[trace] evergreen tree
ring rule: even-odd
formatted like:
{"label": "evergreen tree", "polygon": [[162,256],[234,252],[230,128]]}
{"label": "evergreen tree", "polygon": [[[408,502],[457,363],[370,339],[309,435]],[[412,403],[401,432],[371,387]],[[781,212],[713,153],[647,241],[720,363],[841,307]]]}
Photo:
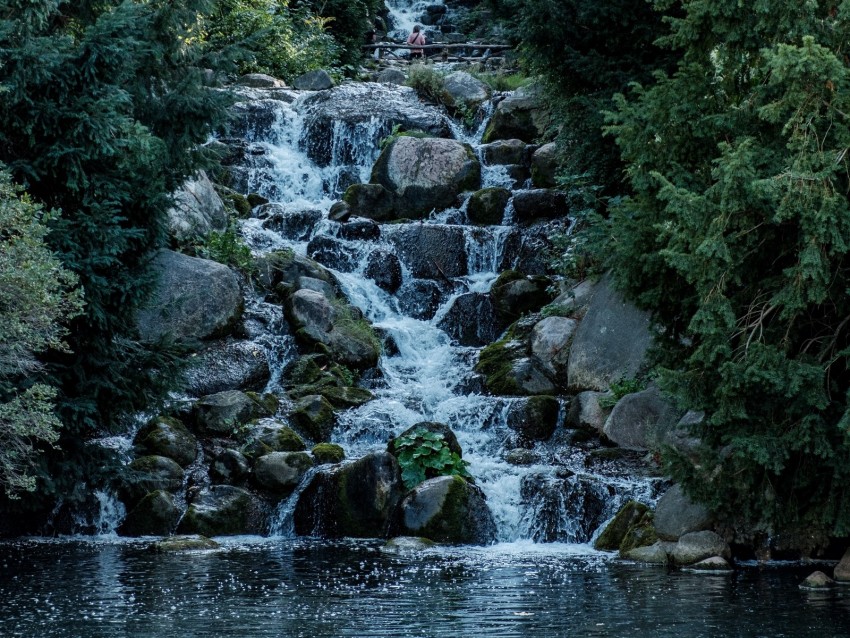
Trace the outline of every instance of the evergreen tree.
{"label": "evergreen tree", "polygon": [[832,3],[758,0],[745,8],[735,0],[689,0],[682,3],[683,14],[670,20],[672,32],[665,42],[683,55],[676,71],[618,101],[610,129],[622,151],[634,196],[617,208],[606,228],[608,262],[623,289],[652,313],[662,329],[663,382],[687,407],[708,413],[697,433],[706,444],[697,460],[670,454],[670,469],[691,493],[713,507],[729,524],[750,530],[816,530],[837,535],[850,534],[850,417],[848,413],[850,304],[848,162],[850,143],[850,81],[847,52],[850,31],[850,2]]}

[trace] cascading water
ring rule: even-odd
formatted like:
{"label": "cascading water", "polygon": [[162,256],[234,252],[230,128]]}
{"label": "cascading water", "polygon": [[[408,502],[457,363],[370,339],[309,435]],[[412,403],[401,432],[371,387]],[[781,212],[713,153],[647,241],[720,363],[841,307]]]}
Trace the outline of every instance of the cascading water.
{"label": "cascading water", "polygon": [[[515,437],[508,425],[511,410],[524,399],[487,396],[478,389],[473,369],[479,348],[457,345],[444,329],[443,321],[456,298],[467,293],[486,293],[500,272],[512,265],[505,247],[519,236],[506,214],[506,225],[481,227],[465,225],[465,205],[442,213],[423,223],[462,233],[468,273],[447,282],[450,289],[431,319],[417,318],[397,297],[386,292],[364,274],[369,255],[379,248],[393,253],[394,238],[405,232],[404,225],[382,224],[380,240],[368,242],[337,237],[337,224],[319,220],[308,237],[287,238],[258,218],[245,221],[242,229],[251,248],[259,253],[284,247],[304,255],[309,241],[321,237],[332,237],[347,257],[345,266],[333,271],[345,295],[395,347],[380,359],[380,379],[370,386],[376,399],[340,414],[333,438],[352,458],[385,447],[387,438],[422,420],[447,423],[457,434],[470,470],[487,497],[502,542],[529,539],[537,541],[587,542],[595,530],[628,498],[651,500],[652,482],[597,476],[587,472],[583,455],[564,456],[560,448],[539,444],[534,453],[537,461],[520,467],[504,460]],[[345,179],[366,182],[380,150],[379,141],[392,127],[380,112],[354,123],[334,120],[323,142],[310,141],[304,111],[309,112],[309,96],[277,104],[273,133],[253,140],[259,159],[244,175],[246,185],[288,210],[300,208],[319,209],[324,217],[344,186]],[[486,120],[471,133],[455,122],[447,123],[454,136],[478,147]],[[502,168],[484,168],[483,186],[506,186],[511,182]],[[281,505],[279,521],[272,525],[273,533],[286,533],[293,501]],[[270,351],[270,359],[285,363],[288,357]],[[403,281],[410,284],[413,275],[403,266]],[[355,100],[362,87],[346,89]]]}
{"label": "cascading water", "polygon": [[386,4],[392,22],[390,35],[399,38],[406,38],[411,31],[414,25],[418,23],[425,10],[428,5],[444,5],[443,0],[426,1],[418,0],[386,0]]}

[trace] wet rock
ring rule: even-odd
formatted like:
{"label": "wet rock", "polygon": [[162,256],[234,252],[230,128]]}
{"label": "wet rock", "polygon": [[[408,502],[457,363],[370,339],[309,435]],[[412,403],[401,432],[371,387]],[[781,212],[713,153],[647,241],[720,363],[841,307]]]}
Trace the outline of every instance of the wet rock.
{"label": "wet rock", "polygon": [[177,462],[170,458],[156,455],[148,455],[136,459],[129,464],[121,476],[121,485],[119,489],[119,494],[122,501],[129,506],[136,504],[146,495],[152,492],[162,490],[175,493],[182,488],[184,470]]}
{"label": "wet rock", "polygon": [[569,348],[573,334],[577,326],[577,321],[563,317],[552,316],[545,318],[535,325],[530,338],[531,352],[562,386],[566,386],[567,367],[569,358]]}
{"label": "wet rock", "polygon": [[403,536],[390,539],[381,549],[383,553],[399,555],[412,554],[420,553],[437,545],[430,539],[418,537]]}
{"label": "wet rock", "polygon": [[608,551],[619,550],[623,541],[631,528],[640,521],[650,509],[645,505],[635,501],[629,501],[623,506],[598,537],[594,543],[594,548],[600,550]]}
{"label": "wet rock", "polygon": [[443,89],[442,100],[448,107],[453,108],[477,109],[482,104],[490,98],[491,90],[489,86],[465,71],[456,71],[443,78]]}
{"label": "wet rock", "polygon": [[469,544],[488,544],[496,541],[496,529],[493,517],[480,490],[459,476],[441,476],[427,480],[414,488],[401,504],[401,528],[408,534],[425,537],[440,543]]}
{"label": "wet rock", "polygon": [[[329,210],[328,215],[329,220],[343,223],[347,222],[351,215],[350,205],[344,201],[338,201],[333,204]],[[351,184],[345,188],[350,188]]]}
{"label": "wet rock", "polygon": [[344,202],[348,207],[348,214],[380,222],[392,221],[398,218],[397,211],[397,200],[392,192],[380,184],[353,184],[346,189],[343,198]]}
{"label": "wet rock", "polygon": [[335,280],[328,270],[313,260],[295,254],[290,249],[270,252],[256,259],[255,264],[257,268],[259,281],[266,290],[273,291],[280,285],[291,286],[301,277],[307,277],[324,281],[335,287]]}
{"label": "wet rock", "polygon": [[519,224],[527,224],[542,219],[552,219],[566,217],[569,213],[569,207],[566,196],[563,192],[551,189],[537,189],[525,190],[516,192],[513,197],[514,215],[514,221]]}
{"label": "wet rock", "polygon": [[498,317],[489,294],[472,292],[460,295],[454,299],[443,317],[437,325],[462,346],[483,346],[493,342],[499,336],[508,323]]}
{"label": "wet rock", "polygon": [[833,575],[836,581],[843,582],[850,582],[850,548],[844,554],[838,565],[836,565]]}
{"label": "wet rock", "polygon": [[391,516],[404,492],[399,465],[395,458],[387,453],[373,453],[353,462],[318,470],[297,501],[294,513],[294,526],[296,534],[318,536],[328,538],[352,537],[365,538],[386,536]]}
{"label": "wet rock", "polygon": [[533,185],[537,188],[553,188],[557,185],[556,180],[556,175],[559,168],[558,157],[558,152],[556,143],[550,143],[542,146],[533,153],[531,160],[531,175]]}
{"label": "wet rock", "polygon": [[197,456],[197,441],[182,422],[174,418],[168,417],[157,417],[140,429],[134,440],[135,446],[147,455],[160,456],[170,458],[182,467],[186,467],[192,463]]}
{"label": "wet rock", "polygon": [[536,359],[528,358],[522,358],[513,362],[511,366],[509,376],[514,384],[519,390],[518,394],[529,395],[552,395],[557,394],[557,388],[549,378]]}
{"label": "wet rock", "polygon": [[397,292],[400,310],[405,314],[415,319],[427,321],[434,317],[442,301],[442,293],[440,287],[434,282],[429,280],[415,279],[403,284]]}
{"label": "wet rock", "polygon": [[159,490],[146,495],[127,515],[119,530],[120,536],[163,536],[169,534],[176,524],[180,516],[180,511],[175,503],[173,495],[165,491]]}
{"label": "wet rock", "polygon": [[607,438],[622,448],[644,451],[659,446],[664,440],[667,432],[674,429],[682,413],[663,397],[657,387],[653,385],[646,390],[626,395],[617,402],[603,426],[603,432]]}
{"label": "wet rock", "polygon": [[364,275],[372,280],[382,289],[391,294],[395,292],[400,286],[402,282],[402,276],[401,263],[396,255],[385,250],[375,250],[369,255],[366,267],[364,271]]}
{"label": "wet rock", "polygon": [[137,325],[140,337],[143,341],[154,342],[164,338],[172,338],[179,341],[195,341],[228,334],[241,315],[243,304],[242,296],[236,276],[227,266],[208,260],[191,257],[168,250],[160,250],[154,260],[153,267],[159,278],[154,295],[148,306],[137,313]]}
{"label": "wet rock", "polygon": [[635,378],[646,363],[646,353],[652,341],[649,315],[624,300],[622,296],[611,288],[610,279],[606,276],[597,285],[586,314],[574,335],[569,357],[568,370],[569,389],[576,392],[583,390],[607,391],[613,381]]}
{"label": "wet rock", "polygon": [[306,249],[308,257],[325,266],[341,272],[351,272],[356,269],[357,263],[357,257],[353,251],[344,243],[334,238],[322,235],[312,238],[308,244]]}
{"label": "wet rock", "polygon": [[268,75],[259,73],[251,73],[240,76],[236,81],[236,84],[247,87],[254,88],[284,88],[287,86],[283,81]]}
{"label": "wet rock", "polygon": [[339,227],[338,237],[347,240],[374,241],[380,239],[381,233],[380,226],[375,222],[369,219],[352,219]]}
{"label": "wet rock", "polygon": [[255,210],[255,215],[263,220],[263,229],[271,230],[292,241],[304,241],[310,238],[314,228],[322,220],[322,212],[317,209],[306,208],[296,209],[289,209],[280,204],[266,204]]}
{"label": "wet rock", "polygon": [[395,452],[395,442],[402,437],[409,437],[417,430],[422,429],[442,436],[450,451],[462,457],[463,453],[457,437],[448,425],[440,422],[423,421],[417,423],[403,431],[398,437],[393,437],[388,444],[387,450],[390,454]]}
{"label": "wet rock", "polygon": [[542,115],[542,105],[538,95],[533,89],[519,89],[499,103],[483,136],[482,142],[486,144],[499,140],[519,139],[525,142],[533,142],[543,133],[544,125]]}
{"label": "wet rock", "polygon": [[541,458],[538,454],[531,450],[520,448],[511,450],[504,455],[504,459],[508,464],[516,466],[530,466],[541,462]]}
{"label": "wet rock", "polygon": [[606,519],[607,504],[612,495],[607,486],[592,478],[573,475],[559,477],[546,474],[525,476],[521,484],[521,496],[531,510],[538,513],[529,531],[532,538],[537,542],[558,542],[581,543],[588,542],[595,531]]}
{"label": "wet rock", "polygon": [[560,406],[556,398],[552,396],[535,396],[515,401],[511,404],[507,417],[507,426],[517,432],[524,441],[544,441],[550,438],[554,432],[557,424]]}
{"label": "wet rock", "polygon": [[345,454],[343,448],[337,444],[327,443],[320,443],[313,447],[311,451],[316,464],[337,464],[342,462],[345,458]]}
{"label": "wet rock", "polygon": [[264,349],[255,342],[227,340],[214,342],[192,358],[190,366],[185,374],[187,385],[186,392],[192,396],[198,397],[228,390],[258,390],[264,387],[271,375],[269,364]]}
{"label": "wet rock", "polygon": [[[321,166],[329,165],[334,154],[334,133],[351,138],[368,136],[374,146],[391,132],[395,124],[405,131],[419,130],[438,137],[451,137],[451,132],[445,117],[438,108],[422,103],[412,88],[386,84],[357,82],[345,84],[304,97],[296,105],[305,118],[305,137],[309,157]],[[336,163],[341,164],[355,164],[354,147],[337,148]]]}
{"label": "wet rock", "polygon": [[685,534],[679,538],[671,553],[671,557],[676,565],[690,565],[714,556],[719,556],[728,559],[732,556],[728,544],[718,535],[711,531],[699,531]]}
{"label": "wet rock", "polygon": [[222,200],[204,171],[200,171],[196,178],[186,181],[183,186],[174,193],[174,204],[167,214],[170,235],[179,243],[184,244],[189,242],[202,240],[213,231],[225,231],[229,222],[227,210]]}
{"label": "wet rock", "polygon": [[269,453],[276,452],[294,452],[306,450],[306,446],[302,438],[290,427],[277,421],[261,420],[260,422],[249,427],[240,433],[240,439],[243,445],[241,452],[247,459],[252,460]]}
{"label": "wet rock", "polygon": [[302,431],[306,436],[315,441],[327,441],[331,434],[336,423],[336,418],[333,407],[327,399],[320,395],[308,395],[296,401],[294,408],[289,417],[295,427]]}
{"label": "wet rock", "polygon": [[694,427],[699,425],[705,420],[705,413],[700,411],[687,411],[674,427],[661,433],[660,435],[659,446],[668,446],[697,463],[699,454],[699,450],[702,445],[702,440],[693,434]]}
{"label": "wet rock", "polygon": [[687,571],[701,573],[728,573],[733,571],[732,567],[727,560],[719,556],[716,556],[707,558],[690,566]]}
{"label": "wet rock", "polygon": [[383,150],[373,168],[370,182],[382,185],[395,195],[395,214],[400,218],[417,219],[425,217],[433,210],[443,210],[454,205],[460,192],[480,188],[481,173],[478,159],[470,146],[455,140],[403,136],[397,138]]}
{"label": "wet rock", "polygon": [[484,163],[488,165],[523,165],[528,160],[527,144],[521,140],[517,139],[505,139],[482,145],[480,149]]}
{"label": "wet rock", "polygon": [[414,278],[420,279],[445,280],[466,275],[468,270],[465,239],[461,228],[455,226],[426,224],[407,224],[385,233]]}
{"label": "wet rock", "polygon": [[203,397],[194,404],[194,418],[201,431],[218,434],[231,434],[240,426],[253,419],[272,416],[277,408],[277,400],[271,395],[260,396],[253,393],[246,393],[239,391],[226,391]]}
{"label": "wet rock", "polygon": [[801,589],[812,590],[823,590],[832,588],[836,583],[824,573],[820,571],[815,571],[806,578],[799,586]]}
{"label": "wet rock", "polygon": [[176,553],[186,551],[197,551],[218,549],[220,544],[204,536],[196,536],[182,535],[180,536],[174,536],[158,541],[151,546],[151,550],[160,553]]}
{"label": "wet rock", "polygon": [[600,399],[608,394],[590,391],[584,391],[573,397],[565,422],[566,427],[593,431],[602,435],[603,427],[612,408],[603,407],[600,403]]}
{"label": "wet rock", "polygon": [[668,555],[660,542],[657,542],[650,546],[634,548],[624,553],[621,557],[625,559],[643,563],[663,565],[667,565],[669,561]]}
{"label": "wet rock", "polygon": [[562,315],[582,316],[586,310],[594,293],[596,284],[591,279],[587,279],[565,290],[561,293],[552,301],[551,305],[556,308]]}
{"label": "wet rock", "polygon": [[209,475],[214,483],[237,485],[243,481],[248,475],[250,471],[249,461],[243,454],[236,450],[230,449],[224,451],[215,458],[210,468]]}
{"label": "wet rock", "polygon": [[502,222],[507,204],[511,195],[507,189],[496,187],[482,189],[475,192],[471,197],[468,203],[467,211],[467,215],[471,223],[478,224],[498,225]]}
{"label": "wet rock", "polygon": [[377,77],[377,82],[387,84],[404,85],[407,80],[406,75],[401,70],[390,67],[382,70]]}
{"label": "wet rock", "polygon": [[178,534],[199,534],[205,536],[213,536],[257,534],[262,531],[263,524],[259,502],[251,493],[242,488],[226,485],[215,485],[201,491],[190,504],[178,527]]}
{"label": "wet rock", "polygon": [[526,276],[519,272],[512,270],[503,271],[493,284],[490,291],[494,306],[498,315],[506,324],[514,321],[527,312],[538,310],[552,299],[548,289],[552,282],[548,277],[537,275]]}
{"label": "wet rock", "polygon": [[657,534],[662,540],[675,541],[685,534],[709,529],[712,524],[712,517],[710,513],[703,505],[695,503],[684,493],[680,485],[676,484],[667,491],[657,503],[654,519],[654,523]]}
{"label": "wet rock", "polygon": [[306,473],[313,465],[313,459],[305,452],[272,452],[257,459],[254,464],[253,471],[254,478],[258,486],[282,496],[291,493]]}
{"label": "wet rock", "polygon": [[293,80],[293,87],[299,90],[317,91],[326,90],[332,88],[335,84],[333,80],[326,70],[315,70],[302,74]]}
{"label": "wet rock", "polygon": [[367,389],[358,387],[340,386],[324,386],[311,385],[292,388],[289,393],[293,399],[299,399],[309,395],[317,394],[323,396],[334,408],[345,409],[362,405],[374,399],[374,395]]}

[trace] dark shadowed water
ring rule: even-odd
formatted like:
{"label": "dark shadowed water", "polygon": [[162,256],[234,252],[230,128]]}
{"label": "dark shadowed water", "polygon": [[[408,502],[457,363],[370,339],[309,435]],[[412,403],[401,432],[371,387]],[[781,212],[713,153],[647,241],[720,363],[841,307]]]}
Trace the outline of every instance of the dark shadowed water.
{"label": "dark shadowed water", "polygon": [[162,555],[147,551],[145,543],[97,541],[20,541],[0,545],[0,636],[7,637],[149,637],[153,638],[302,636],[311,638],[352,636],[505,637],[553,636],[818,637],[850,637],[850,587],[821,595],[798,590],[798,584],[813,567],[743,567],[730,576],[706,576],[616,562],[583,546],[513,544],[488,548],[448,550],[402,557],[383,554],[375,542],[333,545],[275,539],[236,539],[217,551]]}

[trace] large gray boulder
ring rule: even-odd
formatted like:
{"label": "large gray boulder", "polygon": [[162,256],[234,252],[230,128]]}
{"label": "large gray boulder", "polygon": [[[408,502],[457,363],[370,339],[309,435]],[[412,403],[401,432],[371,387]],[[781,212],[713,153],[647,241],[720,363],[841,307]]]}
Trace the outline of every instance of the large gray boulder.
{"label": "large gray boulder", "polygon": [[536,311],[549,302],[552,297],[548,291],[551,281],[548,277],[537,275],[525,275],[514,270],[503,271],[492,285],[490,292],[496,312],[502,320],[509,324],[517,319],[522,315],[531,311]]}
{"label": "large gray boulder", "polygon": [[323,281],[333,286],[337,285],[333,275],[324,267],[312,260],[296,254],[290,250],[271,251],[255,260],[258,273],[258,281],[266,290],[273,291],[279,286],[293,287],[298,280],[304,277]]}
{"label": "large gray boulder", "polygon": [[565,386],[567,375],[567,367],[572,337],[578,323],[573,319],[555,316],[545,318],[536,324],[532,330],[530,338],[531,352],[551,374]]}
{"label": "large gray boulder", "polygon": [[271,375],[270,367],[264,348],[252,341],[237,340],[229,340],[213,342],[192,358],[190,365],[185,374],[187,382],[186,392],[195,397],[209,395],[228,390],[260,390],[265,386]]}
{"label": "large gray boulder", "polygon": [[180,511],[175,502],[174,496],[166,491],[159,490],[146,495],[127,515],[119,529],[119,534],[123,536],[163,536],[169,534],[177,523],[180,516]]}
{"label": "large gray boulder", "polygon": [[404,136],[396,139],[383,150],[373,168],[370,182],[382,185],[395,195],[395,215],[400,218],[418,219],[426,216],[433,210],[439,211],[455,205],[461,192],[480,188],[481,174],[480,163],[469,145],[455,140]]}
{"label": "large gray boulder", "polygon": [[658,447],[665,441],[668,433],[674,429],[682,413],[673,406],[661,394],[657,387],[653,385],[646,390],[626,395],[619,400],[606,420],[603,431],[606,437],[619,446],[628,449],[643,451]]}
{"label": "large gray boulder", "polygon": [[159,277],[155,292],[147,307],[137,313],[137,326],[141,340],[152,342],[167,337],[180,341],[200,340],[223,335],[231,330],[242,313],[243,299],[236,276],[227,266],[208,260],[188,256],[168,250],[161,250],[152,264]]}
{"label": "large gray boulder", "polygon": [[196,402],[193,407],[195,420],[201,430],[208,433],[228,435],[232,433],[239,427],[253,419],[272,416],[277,406],[277,401],[271,394],[262,397],[252,393],[248,394],[240,391],[226,391],[203,397]]}
{"label": "large gray boulder", "polygon": [[603,407],[600,403],[600,398],[607,395],[605,393],[590,391],[585,391],[573,396],[564,424],[572,428],[588,430],[601,434],[605,423],[610,412],[610,408]]}
{"label": "large gray boulder", "polygon": [[253,468],[254,478],[258,486],[282,496],[291,493],[306,473],[313,465],[313,459],[305,452],[272,452],[257,459]]}
{"label": "large gray boulder", "polygon": [[236,80],[236,84],[251,88],[285,88],[286,86],[283,81],[266,74],[256,73],[250,73],[241,76]]}
{"label": "large gray boulder", "polygon": [[119,493],[122,502],[131,507],[142,499],[147,494],[160,490],[175,493],[182,488],[184,470],[177,462],[170,458],[157,455],[148,455],[136,459],[130,463],[122,473]]}
{"label": "large gray boulder", "polygon": [[347,215],[360,217],[379,222],[393,221],[397,218],[396,199],[395,194],[380,184],[353,184],[346,189],[342,199],[347,206]]}
{"label": "large gray boulder", "polygon": [[392,515],[404,492],[400,469],[395,457],[388,453],[373,453],[353,462],[321,469],[315,475],[299,497],[295,507],[293,519],[296,534],[318,536],[328,538],[353,537],[365,538],[376,537],[386,537]]}
{"label": "large gray boulder", "polygon": [[523,165],[528,159],[528,146],[524,141],[517,139],[503,139],[480,146],[480,150],[483,160],[486,165]]}
{"label": "large gray boulder", "polygon": [[261,419],[260,421],[240,431],[239,440],[244,444],[240,452],[249,459],[254,459],[272,452],[287,452],[304,451],[306,446],[302,438],[290,427],[282,423],[268,419]]}
{"label": "large gray boulder", "polygon": [[575,333],[570,351],[568,367],[568,388],[576,393],[585,390],[608,391],[612,382],[634,378],[646,363],[646,353],[652,342],[649,315],[624,300],[622,296],[611,288],[609,277],[605,277],[596,286],[586,314]]}
{"label": "large gray boulder", "polygon": [[496,541],[496,529],[494,520],[481,491],[459,476],[440,476],[425,481],[414,488],[401,504],[401,528],[405,534],[423,537],[442,543],[473,544],[488,544]]}
{"label": "large gray boulder", "polygon": [[528,224],[541,219],[554,219],[567,216],[569,212],[569,205],[565,194],[557,190],[545,188],[536,188],[516,192],[513,197],[514,221],[519,224]]}
{"label": "large gray boulder", "polygon": [[537,188],[552,188],[556,186],[556,176],[558,168],[558,159],[557,144],[553,142],[542,146],[535,151],[531,158],[531,173],[533,185]]}
{"label": "large gray boulder", "polygon": [[668,554],[660,541],[649,546],[633,548],[623,553],[622,558],[642,563],[662,565],[667,565],[669,561]]}
{"label": "large gray boulder", "polygon": [[428,279],[440,281],[466,275],[468,271],[465,237],[462,229],[456,226],[425,224],[405,224],[405,225],[387,230],[387,238],[395,246],[397,254],[410,271],[411,276],[418,279]]}
{"label": "large gray boulder", "polygon": [[539,94],[533,89],[519,89],[499,103],[484,134],[482,141],[486,144],[498,140],[518,139],[528,143],[533,142],[543,133],[545,126],[543,115],[542,103]]}
{"label": "large gray boulder", "polygon": [[489,294],[470,292],[456,297],[440,320],[437,325],[462,346],[483,346],[493,342],[508,324],[498,317]]}
{"label": "large gray boulder", "polygon": [[200,171],[194,179],[189,180],[177,191],[173,194],[174,204],[167,214],[170,233],[180,244],[203,239],[213,231],[225,231],[228,225],[228,215],[226,207],[204,171]]}
{"label": "large gray boulder", "polygon": [[489,86],[465,71],[456,71],[446,76],[443,80],[443,88],[442,101],[451,108],[460,108],[475,109],[490,98],[491,90]]}
{"label": "large gray boulder", "polygon": [[509,190],[499,187],[492,187],[477,191],[470,197],[467,207],[467,216],[470,222],[477,224],[500,225],[504,217],[505,210],[511,195]]}
{"label": "large gray boulder", "polygon": [[192,501],[180,522],[177,531],[181,534],[199,534],[205,536],[257,534],[263,531],[264,522],[259,501],[249,492],[242,488],[226,485],[214,485],[199,492]]}
{"label": "large gray boulder", "polygon": [[702,505],[693,502],[683,491],[680,485],[676,484],[669,489],[657,502],[654,520],[655,531],[662,540],[675,541],[685,534],[698,531],[708,530],[712,524],[712,517],[709,511]]}
{"label": "large gray boulder", "polygon": [[708,530],[687,533],[679,538],[671,553],[671,557],[676,565],[690,565],[714,556],[719,556],[727,560],[731,558],[731,552],[727,543],[718,535],[714,532]]}
{"label": "large gray boulder", "polygon": [[186,467],[192,463],[197,456],[197,441],[182,422],[174,418],[168,417],[157,417],[149,422],[138,431],[134,440],[135,446],[145,454],[170,458],[182,467]]}
{"label": "large gray boulder", "polygon": [[512,362],[508,376],[519,390],[519,394],[530,395],[554,395],[558,393],[558,389],[537,359],[529,357],[523,357]]}
{"label": "large gray boulder", "polygon": [[335,84],[333,80],[326,70],[315,70],[302,74],[293,80],[293,87],[299,90],[316,91],[326,90],[332,88]]}

